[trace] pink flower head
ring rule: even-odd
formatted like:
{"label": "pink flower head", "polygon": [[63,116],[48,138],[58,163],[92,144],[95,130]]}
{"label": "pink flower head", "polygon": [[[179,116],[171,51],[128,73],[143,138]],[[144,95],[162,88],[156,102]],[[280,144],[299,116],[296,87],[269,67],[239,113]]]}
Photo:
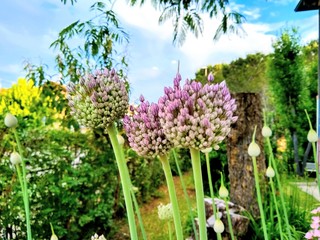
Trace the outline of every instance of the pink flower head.
{"label": "pink flower head", "polygon": [[80,78],[79,84],[70,83],[67,88],[67,96],[71,110],[71,114],[75,116],[79,123],[85,126],[93,128],[105,128],[115,121],[123,117],[128,108],[128,94],[126,90],[124,81],[120,79],[114,70],[110,71],[106,69],[105,70],[99,71]]}
{"label": "pink flower head", "polygon": [[217,147],[220,142],[230,133],[230,125],[238,119],[234,115],[236,108],[235,100],[231,98],[230,93],[225,83],[213,84],[210,82],[204,85],[199,82],[187,80],[182,87],[180,86],[181,76],[178,74],[174,80],[174,87],[165,88],[165,95],[158,100],[160,122],[163,128],[164,133],[169,140],[177,147],[190,147],[201,150],[211,147]]}
{"label": "pink flower head", "polygon": [[316,214],[320,213],[320,207],[317,208],[311,211],[312,214]]}
{"label": "pink flower head", "polygon": [[142,95],[140,98],[141,103],[136,109],[132,108],[134,111],[132,116],[126,115],[124,119],[124,128],[127,134],[129,143],[132,149],[136,151],[139,155],[144,156],[150,156],[154,157],[158,155],[163,155],[167,153],[170,149],[172,145],[167,139],[160,124],[159,117],[158,113],[159,109],[158,105],[154,103],[149,104],[149,102],[145,100]]}
{"label": "pink flower head", "polygon": [[307,239],[312,239],[313,237],[313,230],[311,230],[307,232],[304,237]]}

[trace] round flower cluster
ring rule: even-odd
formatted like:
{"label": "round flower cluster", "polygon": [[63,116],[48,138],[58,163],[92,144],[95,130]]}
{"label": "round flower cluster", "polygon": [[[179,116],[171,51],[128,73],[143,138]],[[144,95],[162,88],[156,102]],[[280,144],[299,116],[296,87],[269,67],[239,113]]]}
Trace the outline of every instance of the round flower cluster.
{"label": "round flower cluster", "polygon": [[170,203],[166,205],[165,205],[161,203],[160,204],[159,206],[158,204],[158,216],[160,220],[168,220],[173,218],[173,215],[172,204]]}
{"label": "round flower cluster", "polygon": [[194,148],[200,150],[212,147],[219,148],[218,145],[230,132],[230,125],[238,119],[234,114],[236,108],[235,99],[232,99],[229,91],[224,81],[218,84],[212,84],[210,78],[208,83],[203,86],[200,82],[187,80],[183,86],[180,86],[181,76],[178,74],[174,80],[174,87],[164,88],[165,95],[158,100],[160,122],[164,130],[166,137],[177,147],[181,147]]}
{"label": "round flower cluster", "polygon": [[79,122],[82,125],[93,128],[105,128],[118,119],[122,118],[128,109],[128,94],[126,90],[124,81],[118,77],[114,69],[110,71],[106,69],[102,71],[97,71],[94,73],[81,78],[79,84],[70,83],[67,88],[69,104],[71,108],[71,112]]}
{"label": "round flower cluster", "polygon": [[158,114],[159,109],[157,104],[153,103],[149,104],[149,102],[145,100],[143,96],[140,96],[140,102],[141,102],[139,106],[135,108],[132,105],[130,108],[132,111],[132,115],[126,115],[123,122],[125,131],[126,131],[129,143],[132,149],[136,151],[139,155],[144,156],[149,156],[154,157],[158,155],[163,155],[167,153],[170,149],[172,145],[166,138],[161,127]]}
{"label": "round flower cluster", "polygon": [[105,239],[104,235],[99,236],[99,235],[95,233],[91,238],[91,240],[106,240],[106,237]]}
{"label": "round flower cluster", "polygon": [[312,215],[313,214],[312,218],[312,222],[310,226],[311,227],[311,231],[310,229],[305,235],[305,238],[308,239],[320,239],[320,207],[317,208],[311,211]]}

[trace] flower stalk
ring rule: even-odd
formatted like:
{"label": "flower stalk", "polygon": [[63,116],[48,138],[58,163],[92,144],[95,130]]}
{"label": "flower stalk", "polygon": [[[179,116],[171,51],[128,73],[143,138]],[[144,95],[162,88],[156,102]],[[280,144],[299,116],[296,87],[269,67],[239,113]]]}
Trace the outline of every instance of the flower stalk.
{"label": "flower stalk", "polygon": [[[280,197],[280,200],[282,211],[284,215],[284,217],[286,229],[287,235],[288,233],[289,240],[293,239],[292,238],[289,221],[288,214],[285,202],[284,195],[282,188],[282,186],[279,173],[278,170],[277,164],[275,160],[271,144],[270,138],[271,134],[270,136],[265,136],[266,139],[269,152],[269,157],[271,164],[272,168],[274,169],[276,180],[277,186],[278,184],[278,189]],[[267,126],[266,115],[264,110],[264,126]]]}
{"label": "flower stalk", "polygon": [[305,111],[308,121],[310,129],[308,135],[308,141],[311,142],[313,151],[314,160],[316,168],[316,175],[318,187],[318,191],[320,192],[320,179],[319,168],[319,164],[316,149],[316,145],[314,144],[318,141],[318,137],[316,131],[313,129],[310,118],[306,109]]}
{"label": "flower stalk", "polygon": [[263,229],[264,237],[265,240],[269,240],[268,236],[266,223],[264,211],[263,207],[261,194],[259,180],[259,175],[256,161],[256,157],[260,154],[260,150],[259,146],[255,143],[255,138],[256,130],[257,126],[255,126],[254,132],[252,137],[252,141],[249,146],[248,150],[249,156],[251,156],[253,163],[254,175],[256,190],[258,200],[258,204],[260,212],[261,221]]}
{"label": "flower stalk", "polygon": [[18,176],[22,190],[23,199],[26,217],[27,237],[28,240],[32,240],[31,224],[30,217],[30,208],[28,190],[26,175],[26,168],[25,161],[23,157],[23,152],[19,138],[18,134],[15,128],[11,128],[14,134],[18,149],[21,158],[21,162],[22,174],[21,173],[19,164],[15,165],[17,170]]}
{"label": "flower stalk", "polygon": [[172,175],[170,165],[168,159],[166,155],[160,155],[159,158],[162,164],[165,175],[169,193],[170,199],[172,206],[174,223],[176,232],[176,236],[178,240],[183,240],[183,234],[181,221],[180,214],[177,197],[176,198],[176,193]]}
{"label": "flower stalk", "polygon": [[182,173],[179,165],[177,155],[174,149],[172,149],[172,151],[175,162],[178,172],[181,184],[184,194],[184,195],[187,205],[189,212],[190,218],[192,221],[192,226],[195,237],[195,240],[198,240],[198,236],[195,224],[194,217],[192,210],[192,208],[191,204],[190,199],[187,192],[185,183],[183,179]]}
{"label": "flower stalk", "polygon": [[116,160],[119,171],[124,195],[129,226],[131,238],[133,240],[137,240],[138,238],[134,212],[132,202],[131,193],[131,188],[132,188],[128,170],[127,169],[126,163],[124,157],[123,150],[121,146],[118,141],[117,134],[117,130],[114,123],[107,127],[107,133],[109,134],[110,140],[112,145]]}
{"label": "flower stalk", "polygon": [[194,180],[196,192],[196,197],[197,209],[199,225],[199,232],[200,240],[205,240],[207,239],[206,218],[204,200],[204,193],[203,188],[202,173],[201,169],[200,152],[199,150],[192,148],[190,148],[193,172]]}
{"label": "flower stalk", "polygon": [[[219,218],[218,213],[214,199],[214,194],[212,181],[211,170],[210,165],[209,152],[212,151],[212,148],[210,148],[203,151],[201,151],[205,153],[206,163],[208,179],[209,184],[210,196],[212,200],[212,206],[213,212],[215,219],[215,220]],[[218,240],[222,240],[222,237],[220,232],[216,232],[217,238]]]}
{"label": "flower stalk", "polygon": [[228,224],[230,235],[232,240],[235,240],[235,236],[234,235],[232,222],[229,209],[228,196],[228,191],[224,185],[224,180],[222,172],[220,172],[221,178],[221,186],[219,192],[220,197],[222,197],[225,202],[227,217]]}

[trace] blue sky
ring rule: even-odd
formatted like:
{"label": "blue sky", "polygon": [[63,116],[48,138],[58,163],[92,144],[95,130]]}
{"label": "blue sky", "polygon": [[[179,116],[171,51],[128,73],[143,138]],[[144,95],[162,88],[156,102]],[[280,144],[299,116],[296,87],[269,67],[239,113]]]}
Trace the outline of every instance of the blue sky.
{"label": "blue sky", "polygon": [[[318,37],[318,11],[312,11],[296,13],[294,9],[299,0],[250,0],[230,1],[230,8],[238,11],[244,15],[247,20],[243,27],[246,32],[245,36],[230,35],[221,37],[219,41],[213,43],[212,38],[218,25],[218,20],[203,16],[205,26],[203,35],[197,38],[189,34],[184,45],[180,48],[172,46],[172,25],[169,21],[162,25],[158,26],[158,18],[160,13],[156,11],[148,4],[142,7],[129,7],[124,0],[117,0],[114,6],[114,10],[118,15],[122,25],[130,35],[130,42],[127,48],[129,59],[129,65],[128,78],[132,86],[131,102],[135,102],[142,93],[150,101],[156,101],[163,93],[163,87],[171,85],[177,69],[177,61],[180,61],[180,72],[183,78],[193,78],[196,70],[210,64],[227,63],[240,57],[244,57],[248,54],[259,52],[268,53],[272,51],[272,41],[279,36],[281,29],[293,26],[298,27],[302,43],[306,43]],[[64,5],[58,0],[5,0],[1,1],[0,16],[0,87],[8,87],[20,77],[24,77],[23,64],[26,60],[36,64],[43,63],[49,66],[50,75],[55,73],[54,64],[55,51],[48,47],[57,37],[60,30],[76,20],[86,20],[93,14],[89,12],[89,8],[95,1],[90,0],[84,1],[79,0],[74,6]]]}

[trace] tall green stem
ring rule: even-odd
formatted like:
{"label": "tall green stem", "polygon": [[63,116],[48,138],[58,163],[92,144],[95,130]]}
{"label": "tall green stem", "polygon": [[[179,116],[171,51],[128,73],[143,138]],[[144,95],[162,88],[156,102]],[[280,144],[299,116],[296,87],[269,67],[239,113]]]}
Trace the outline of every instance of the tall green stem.
{"label": "tall green stem", "polygon": [[182,188],[184,193],[184,197],[185,197],[189,212],[190,217],[192,221],[192,225],[195,237],[195,240],[198,240],[198,236],[195,224],[192,208],[190,200],[187,192],[185,183],[184,182],[181,170],[179,164],[178,159],[176,153],[174,149],[172,149],[172,151],[174,158],[175,162],[178,172]]}
{"label": "tall green stem", "polygon": [[229,204],[227,198],[224,198],[226,208],[227,216],[228,224],[230,235],[232,240],[235,240],[235,235],[234,237],[232,222],[229,209]]}
{"label": "tall green stem", "polygon": [[183,234],[181,221],[179,208],[173,179],[170,166],[168,159],[166,155],[160,155],[159,158],[162,164],[165,175],[169,193],[170,198],[172,206],[174,222],[176,232],[176,236],[178,240],[183,240]]}
{"label": "tall green stem", "polygon": [[288,215],[284,198],[284,194],[282,190],[282,186],[276,162],[274,158],[274,157],[270,140],[270,138],[268,137],[266,138],[269,151],[269,157],[271,161],[271,164],[275,172],[276,180],[277,183],[280,196],[280,200],[285,222],[287,234],[288,234],[289,240],[293,239],[292,238],[290,227],[290,225]]}
{"label": "tall green stem", "polygon": [[205,240],[207,239],[206,218],[204,200],[204,193],[203,188],[202,173],[201,169],[200,152],[199,150],[192,148],[190,148],[190,149],[192,164],[194,178],[196,193],[196,197],[197,207],[199,226],[200,240]]}
{"label": "tall green stem", "polygon": [[142,236],[143,240],[147,240],[147,237],[146,232],[144,227],[143,222],[140,211],[138,203],[136,199],[135,194],[133,190],[133,188],[131,188],[131,194],[133,202],[136,212],[136,214],[138,218],[139,223]]}
{"label": "tall green stem", "polygon": [[255,183],[258,200],[258,204],[260,212],[261,220],[263,229],[264,237],[265,240],[268,240],[268,237],[266,224],[265,215],[262,203],[262,199],[261,194],[259,180],[258,170],[256,161],[256,157],[252,157],[253,163],[254,173]]}
{"label": "tall green stem", "polygon": [[282,225],[282,219],[281,219],[279,210],[276,196],[275,191],[274,183],[273,182],[272,178],[270,178],[269,182],[271,187],[273,199],[274,202],[277,215],[279,227],[280,235],[281,240],[285,239],[284,238],[283,236]]}
{"label": "tall green stem", "polygon": [[18,151],[21,157],[22,169],[22,176],[21,178],[21,173],[19,173],[20,169],[18,169],[19,167],[18,165],[17,168],[18,173],[20,176],[19,178],[22,189],[22,192],[24,205],[26,217],[27,237],[28,240],[32,240],[31,224],[30,219],[30,210],[29,199],[27,183],[26,174],[26,168],[25,161],[23,156],[23,152],[19,138],[16,129],[13,128],[13,131],[18,148]]}
{"label": "tall green stem", "polygon": [[[214,193],[213,189],[212,180],[210,164],[209,153],[207,152],[205,152],[206,163],[208,179],[209,184],[210,194],[212,201],[212,206],[215,219],[219,218],[218,217],[218,215],[215,202],[214,199]],[[222,238],[221,233],[216,233],[218,240],[222,240]]]}
{"label": "tall green stem", "polygon": [[[316,150],[315,142],[312,142],[312,146],[313,150],[314,160],[316,168],[316,177],[318,186],[318,190],[320,194],[320,181],[319,168],[319,164],[317,155]],[[312,124],[310,118],[306,109],[305,110],[305,111],[308,121],[310,129],[311,130],[313,130]],[[318,139],[317,140],[318,142]]]}
{"label": "tall green stem", "polygon": [[317,155],[316,150],[315,142],[312,142],[312,146],[313,150],[314,160],[316,168],[316,175],[318,187],[319,194],[320,192],[320,180],[319,167]]}
{"label": "tall green stem", "polygon": [[130,232],[131,238],[133,240],[137,240],[138,238],[135,220],[135,217],[132,202],[131,193],[131,188],[132,188],[128,170],[127,171],[127,166],[124,157],[122,146],[119,144],[117,136],[117,130],[115,126],[115,124],[112,124],[108,126],[107,131],[109,135],[110,139],[112,145],[116,160],[120,175],[125,201],[127,214],[128,218]]}

